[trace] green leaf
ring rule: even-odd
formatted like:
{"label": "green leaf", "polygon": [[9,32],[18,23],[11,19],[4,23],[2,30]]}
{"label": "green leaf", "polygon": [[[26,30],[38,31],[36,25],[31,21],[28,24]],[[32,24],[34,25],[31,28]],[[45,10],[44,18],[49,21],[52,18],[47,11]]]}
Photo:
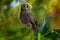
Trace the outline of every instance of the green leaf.
{"label": "green leaf", "polygon": [[45,31],[48,30],[47,25],[51,20],[53,17],[52,16],[50,17],[45,21],[45,18],[42,24],[40,29],[38,31],[42,34],[43,34],[45,29]]}
{"label": "green leaf", "polygon": [[41,35],[38,31],[38,40],[41,40]]}

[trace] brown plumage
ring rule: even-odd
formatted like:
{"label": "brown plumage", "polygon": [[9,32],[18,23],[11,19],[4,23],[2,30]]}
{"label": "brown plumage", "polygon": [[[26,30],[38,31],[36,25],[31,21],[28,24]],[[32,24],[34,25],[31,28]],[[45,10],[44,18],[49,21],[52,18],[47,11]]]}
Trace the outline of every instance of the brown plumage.
{"label": "brown plumage", "polygon": [[39,26],[40,26],[35,18],[32,16],[29,5],[27,4],[22,4],[21,7],[20,19],[23,24],[31,26],[34,30],[38,30]]}

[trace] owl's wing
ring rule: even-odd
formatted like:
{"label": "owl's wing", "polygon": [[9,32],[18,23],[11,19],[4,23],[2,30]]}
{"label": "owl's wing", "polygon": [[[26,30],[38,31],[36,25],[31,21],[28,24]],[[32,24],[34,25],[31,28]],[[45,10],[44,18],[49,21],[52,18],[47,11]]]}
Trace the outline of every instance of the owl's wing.
{"label": "owl's wing", "polygon": [[36,23],[34,24],[38,25],[38,21],[33,17],[31,13],[28,13],[27,15],[31,22]]}
{"label": "owl's wing", "polygon": [[33,24],[35,24],[35,22],[34,18],[31,13],[27,13],[27,17],[28,17],[30,22]]}
{"label": "owl's wing", "polygon": [[40,26],[40,24],[38,24],[37,20],[33,17],[31,13],[28,13],[27,15],[29,19],[29,21],[32,25],[33,30],[38,31],[38,30]]}

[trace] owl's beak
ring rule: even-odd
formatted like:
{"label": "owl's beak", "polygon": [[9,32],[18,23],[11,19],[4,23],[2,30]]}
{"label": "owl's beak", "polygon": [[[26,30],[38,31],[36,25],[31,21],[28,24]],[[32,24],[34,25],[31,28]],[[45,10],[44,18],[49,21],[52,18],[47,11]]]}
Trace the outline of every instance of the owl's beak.
{"label": "owl's beak", "polygon": [[29,8],[26,8],[27,11]]}

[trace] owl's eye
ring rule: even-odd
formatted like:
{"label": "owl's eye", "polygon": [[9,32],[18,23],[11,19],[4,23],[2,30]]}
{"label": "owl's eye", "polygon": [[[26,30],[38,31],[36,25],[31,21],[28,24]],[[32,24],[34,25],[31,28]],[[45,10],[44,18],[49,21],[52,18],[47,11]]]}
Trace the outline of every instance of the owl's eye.
{"label": "owl's eye", "polygon": [[28,9],[28,6],[27,7]]}
{"label": "owl's eye", "polygon": [[25,7],[24,5],[23,7]]}

